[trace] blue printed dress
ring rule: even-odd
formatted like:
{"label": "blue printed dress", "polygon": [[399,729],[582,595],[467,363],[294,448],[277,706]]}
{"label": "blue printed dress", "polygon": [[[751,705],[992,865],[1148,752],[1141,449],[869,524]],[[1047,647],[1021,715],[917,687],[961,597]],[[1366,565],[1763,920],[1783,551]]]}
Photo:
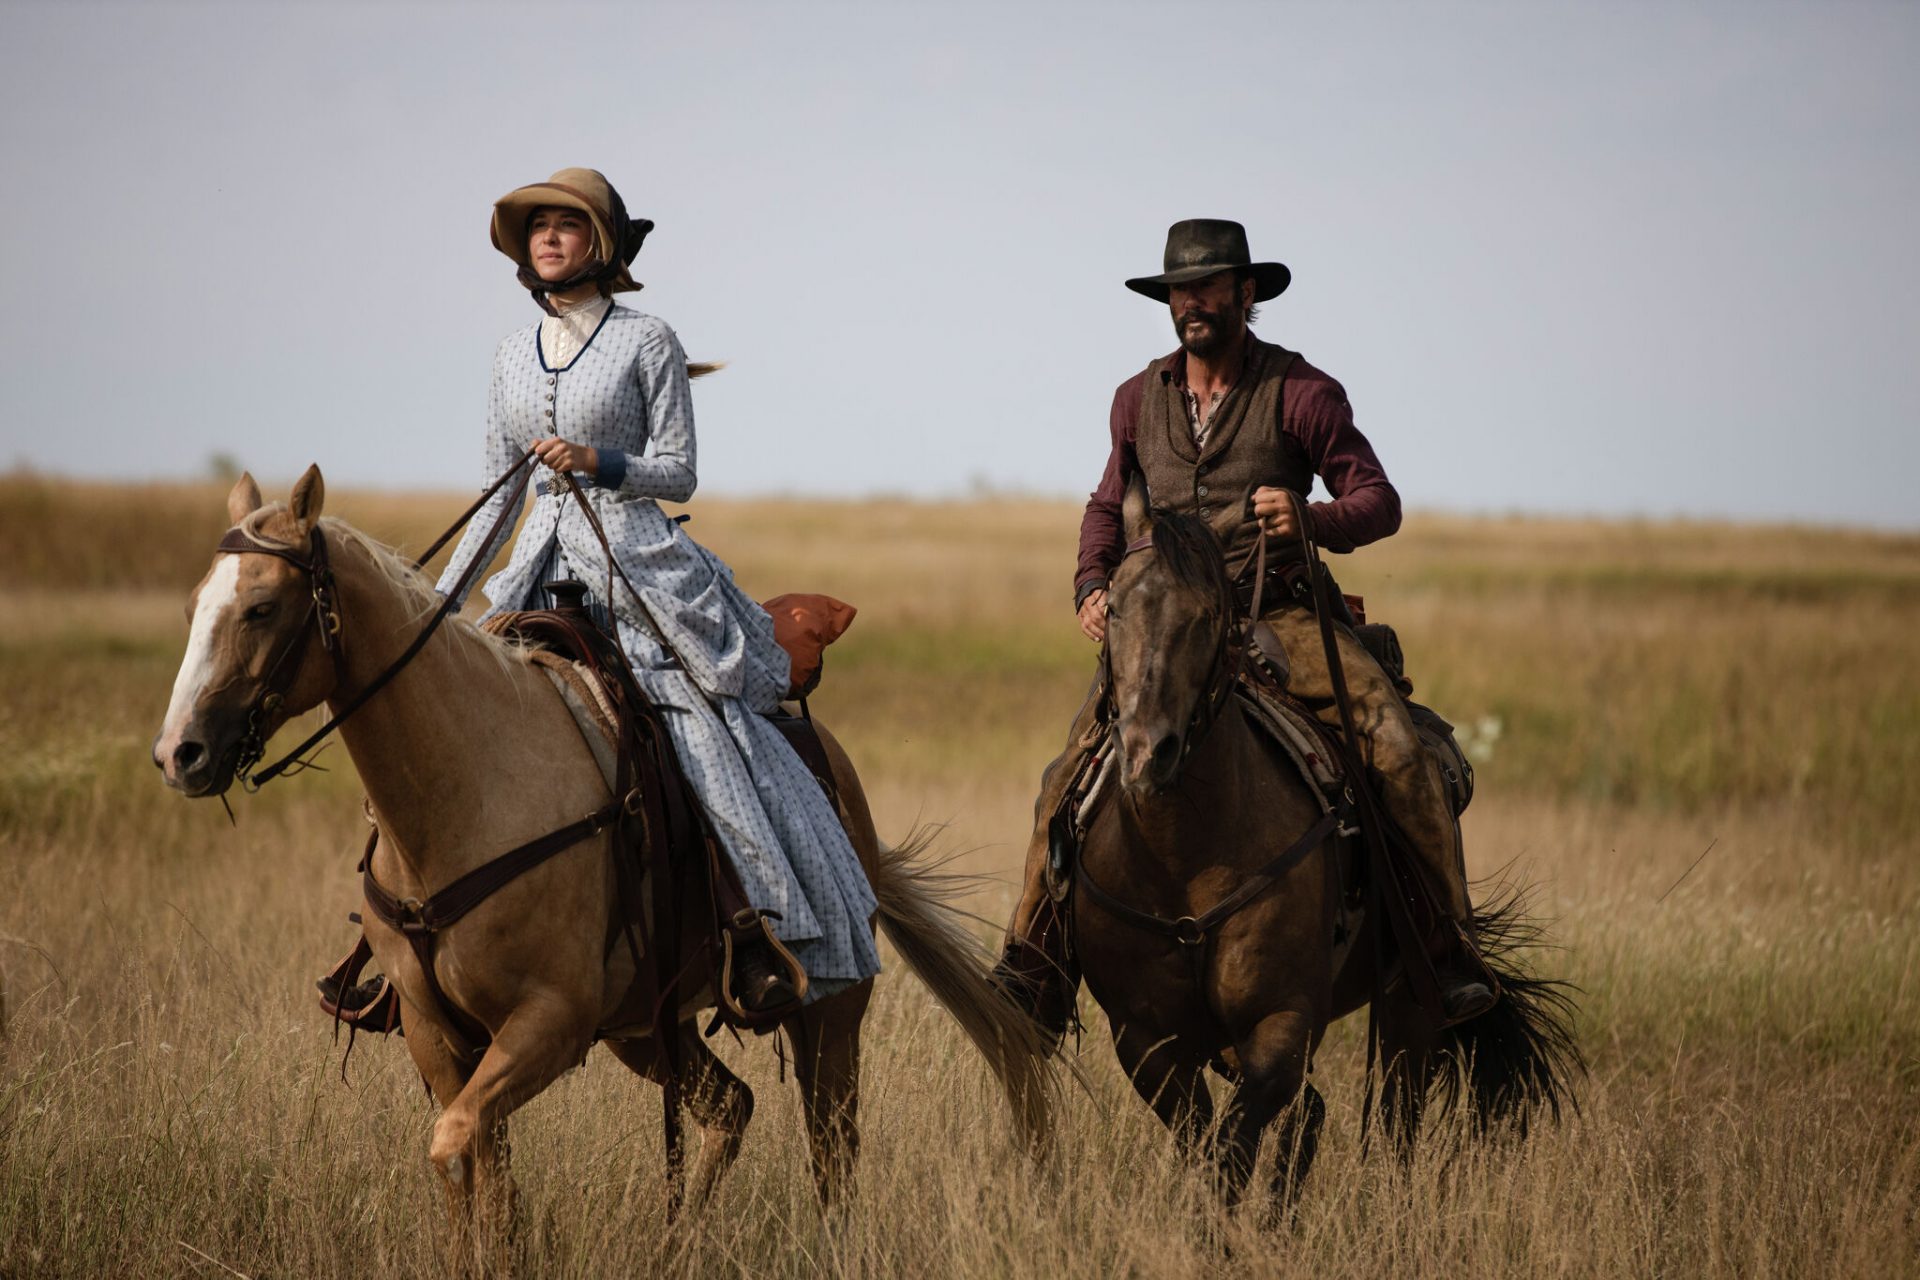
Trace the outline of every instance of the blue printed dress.
{"label": "blue printed dress", "polygon": [[[868,923],[877,903],[848,839],[810,771],[762,714],[772,711],[789,685],[789,660],[765,611],[736,586],[729,568],[662,511],[657,500],[686,501],[696,486],[694,425],[685,355],[672,328],[658,318],[612,304],[568,362],[549,366],[536,325],[507,336],[496,350],[489,403],[484,473],[487,484],[500,475],[538,438],[556,436],[597,450],[598,474],[578,477],[626,576],[643,597],[638,601],[617,579],[607,600],[608,567],[598,540],[569,494],[547,492],[548,470],[536,471],[533,504],[507,567],[483,584],[492,612],[549,607],[542,585],[557,576],[577,578],[593,589],[589,606],[604,620],[610,611],[619,640],[644,691],[661,710],[687,776],[754,906],[780,913],[773,930],[808,970],[812,1000],[876,974],[881,966]],[[481,546],[507,500],[504,488],[470,523],[439,583],[449,593],[474,558],[490,563],[507,536]]]}

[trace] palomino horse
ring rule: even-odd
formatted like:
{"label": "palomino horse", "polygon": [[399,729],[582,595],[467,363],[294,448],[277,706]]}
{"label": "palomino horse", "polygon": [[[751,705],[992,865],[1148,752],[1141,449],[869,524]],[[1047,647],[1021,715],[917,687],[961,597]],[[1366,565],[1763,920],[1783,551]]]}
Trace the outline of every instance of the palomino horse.
{"label": "palomino horse", "polygon": [[[1138,1091],[1189,1154],[1211,1154],[1229,1203],[1242,1193],[1264,1131],[1279,1117],[1275,1190],[1284,1204],[1310,1166],[1325,1105],[1305,1077],[1328,1022],[1365,1006],[1376,990],[1376,920],[1341,918],[1341,883],[1327,818],[1295,768],[1225,687],[1237,634],[1235,597],[1218,541],[1205,522],[1149,508],[1138,484],[1123,505],[1130,552],[1112,577],[1107,643],[1121,787],[1088,821],[1074,893],[1071,937],[1081,972],[1111,1022],[1117,1055]],[[1378,1003],[1384,1116],[1403,1140],[1411,1138],[1431,1088],[1450,1101],[1464,1082],[1480,1122],[1520,1121],[1536,1103],[1557,1109],[1579,1060],[1567,1027],[1568,1004],[1560,986],[1515,972],[1509,956],[1532,932],[1512,904],[1477,916],[1480,943],[1504,990],[1500,1004],[1478,1018],[1442,1032],[1398,982]],[[1218,1129],[1204,1073],[1212,1063],[1238,1082]]]}
{"label": "palomino horse", "polygon": [[[483,1244],[512,1204],[504,1138],[506,1117],[583,1059],[598,1035],[631,1070],[664,1083],[667,1056],[646,1028],[633,1029],[634,960],[625,946],[606,946],[618,896],[608,835],[591,836],[507,884],[437,937],[432,962],[439,987],[467,1025],[485,1028],[479,1043],[446,1016],[406,938],[368,913],[368,936],[378,961],[405,1001],[406,1047],[443,1110],[433,1130],[431,1153],[458,1224],[478,1226]],[[401,672],[339,727],[381,832],[371,870],[396,897],[423,899],[504,849],[565,826],[607,804],[607,787],[574,719],[548,678],[506,643],[452,618]],[[286,503],[263,507],[257,485],[244,476],[228,499],[229,515],[253,543],[304,551],[324,544],[335,587],[318,627],[337,626],[337,643],[307,644],[316,619],[309,573],[276,554],[219,554],[193,595],[189,644],[153,754],[169,785],[190,796],[220,796],[231,786],[244,742],[262,742],[289,716],[319,705],[347,706],[415,636],[440,599],[414,568],[336,519],[321,520],[323,481],[310,467]],[[844,751],[823,731],[847,832],[879,899],[879,924],[980,1050],[1006,1092],[1024,1137],[1037,1141],[1049,1123],[1051,1079],[1042,1040],[987,984],[971,939],[940,904],[913,849],[889,849],[878,841],[860,782]],[[819,1193],[829,1199],[855,1156],[860,1030],[872,982],[811,1002],[787,1020]],[[752,1095],[692,1030],[692,1007],[681,1007],[676,1033],[690,1111],[704,1138],[690,1187],[697,1202],[735,1158],[752,1110]],[[264,698],[270,681],[285,700]]]}

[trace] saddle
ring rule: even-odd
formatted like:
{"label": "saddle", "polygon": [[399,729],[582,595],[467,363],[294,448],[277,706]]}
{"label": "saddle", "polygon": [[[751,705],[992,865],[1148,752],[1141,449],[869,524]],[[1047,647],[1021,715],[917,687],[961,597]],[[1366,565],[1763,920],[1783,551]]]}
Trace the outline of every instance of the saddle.
{"label": "saddle", "polygon": [[[791,1006],[755,1012],[742,1008],[733,997],[732,968],[735,950],[750,940],[765,942],[801,999],[807,993],[808,975],[768,925],[778,915],[754,909],[684,774],[664,723],[635,680],[617,643],[563,590],[555,591],[562,608],[499,614],[484,629],[513,638],[559,690],[613,794],[641,796],[639,820],[626,825],[615,859],[622,913],[609,927],[609,950],[623,933],[659,933],[655,897],[664,883],[677,903],[680,972],[705,970],[711,976],[719,1023],[764,1033],[793,1011]],[[839,804],[829,759],[810,719],[781,711],[767,717],[800,756],[837,811]],[[655,937],[656,947],[673,941]]]}
{"label": "saddle", "polygon": [[[1357,885],[1353,799],[1347,788],[1338,731],[1325,723],[1287,688],[1288,670],[1284,652],[1265,628],[1254,628],[1247,661],[1241,666],[1232,693],[1250,723],[1263,732],[1315,796],[1324,816],[1338,816],[1343,881]],[[1111,723],[1097,725],[1094,749],[1084,757],[1050,826],[1047,885],[1056,902],[1064,902],[1072,887],[1074,854],[1109,791],[1119,754]],[[1473,767],[1459,746],[1452,725],[1430,708],[1413,701],[1397,636],[1387,624],[1358,624],[1352,629],[1399,690],[1421,741],[1440,768],[1451,796],[1456,821],[1473,797]],[[1359,598],[1348,596],[1347,607],[1357,613]]]}

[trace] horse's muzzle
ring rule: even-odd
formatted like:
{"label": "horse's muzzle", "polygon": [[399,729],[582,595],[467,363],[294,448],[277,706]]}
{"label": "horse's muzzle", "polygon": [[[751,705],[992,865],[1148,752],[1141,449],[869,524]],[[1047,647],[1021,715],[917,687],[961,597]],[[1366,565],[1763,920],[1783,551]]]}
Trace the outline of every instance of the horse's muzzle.
{"label": "horse's muzzle", "polygon": [[1138,794],[1164,791],[1172,785],[1179,772],[1184,753],[1181,734],[1173,732],[1152,733],[1129,726],[1123,726],[1120,735],[1123,770],[1123,782],[1127,789]]}
{"label": "horse's muzzle", "polygon": [[207,741],[208,735],[197,731],[200,726],[190,726],[188,730],[169,743],[165,734],[155,740],[151,755],[154,764],[160,768],[167,786],[191,798],[220,794],[231,784],[237,753],[237,743],[221,749]]}

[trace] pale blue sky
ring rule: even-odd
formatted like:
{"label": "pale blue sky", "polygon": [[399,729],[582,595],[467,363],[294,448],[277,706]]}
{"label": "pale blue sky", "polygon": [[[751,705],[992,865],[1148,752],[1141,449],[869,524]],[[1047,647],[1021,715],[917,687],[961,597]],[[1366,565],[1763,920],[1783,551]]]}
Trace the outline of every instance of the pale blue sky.
{"label": "pale blue sky", "polygon": [[565,164],[600,167],[657,227],[635,269],[648,288],[623,300],[673,322],[693,357],[733,363],[696,393],[705,491],[953,495],[977,484],[1080,496],[1098,479],[1113,385],[1173,344],[1165,312],[1119,285],[1157,267],[1168,223],[1192,215],[1242,219],[1258,255],[1289,262],[1295,282],[1259,326],[1346,382],[1356,413],[1412,506],[1748,517],[1920,526],[1920,359],[1920,5],[1204,5],[203,5],[7,5],[0,57],[0,288],[0,464],[117,478],[198,475],[217,451],[280,479],[316,459],[335,482],[463,489],[478,485],[486,372],[495,341],[538,316],[485,236],[490,201]]}

